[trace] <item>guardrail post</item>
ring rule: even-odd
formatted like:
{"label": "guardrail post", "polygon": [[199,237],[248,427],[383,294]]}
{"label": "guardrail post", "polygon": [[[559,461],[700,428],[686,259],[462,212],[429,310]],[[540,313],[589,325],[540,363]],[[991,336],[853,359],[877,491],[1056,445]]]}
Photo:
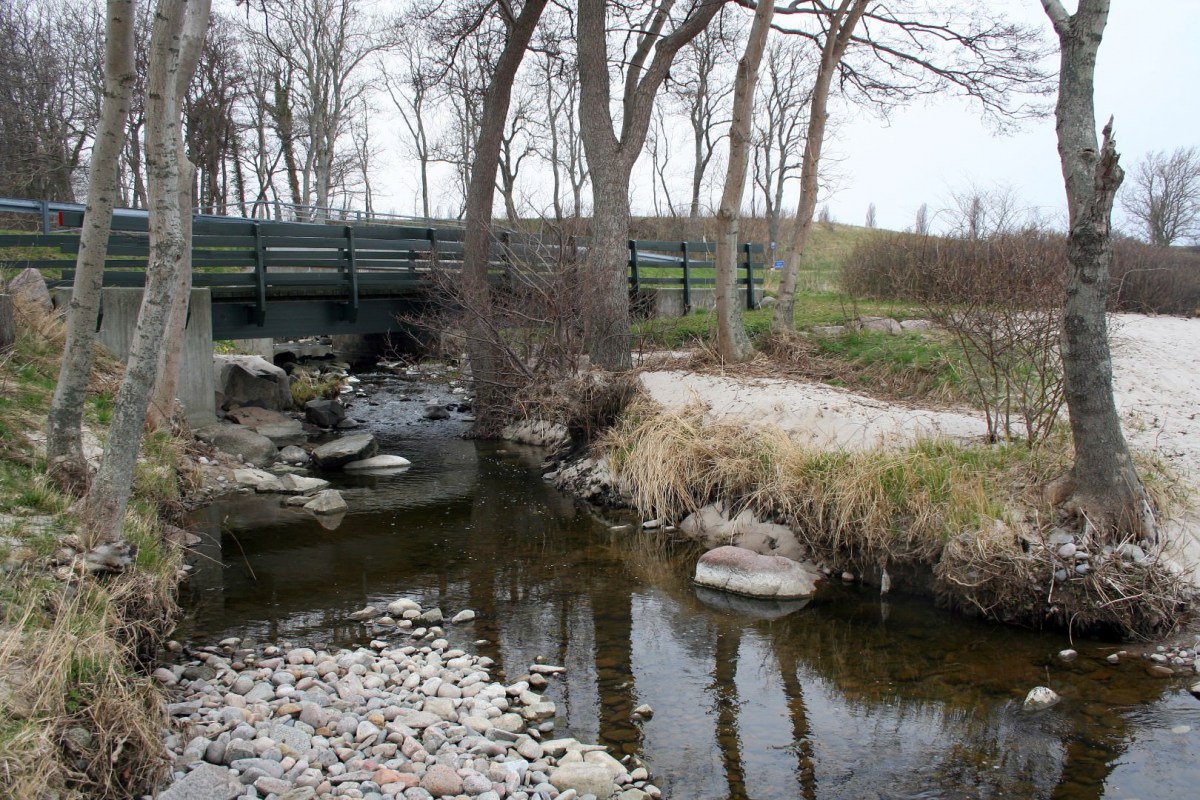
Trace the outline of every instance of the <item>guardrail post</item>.
{"label": "guardrail post", "polygon": [[255,245],[255,280],[256,302],[255,306],[252,310],[252,322],[259,327],[263,327],[265,323],[266,289],[266,274],[265,251],[260,224],[256,223],[252,226]]}
{"label": "guardrail post", "polygon": [[688,248],[688,242],[684,241],[681,245],[683,276],[683,313],[686,317],[692,311],[691,292],[691,285],[690,264]]}
{"label": "guardrail post", "polygon": [[747,310],[754,310],[757,306],[754,296],[753,269],[752,260],[751,243],[744,243],[743,246],[745,254],[746,264]]}
{"label": "guardrail post", "polygon": [[51,221],[49,205],[48,201],[42,200],[39,204],[41,220],[41,231],[43,235],[50,233]]}
{"label": "guardrail post", "polygon": [[356,252],[355,232],[353,226],[345,226],[345,233],[348,243],[348,264],[349,298],[347,308],[347,321],[351,323],[357,322],[359,309],[359,293]]}
{"label": "guardrail post", "polygon": [[635,294],[640,293],[640,278],[638,264],[638,249],[636,240],[629,240],[628,245],[630,254],[629,259],[629,264],[631,271],[631,278]]}

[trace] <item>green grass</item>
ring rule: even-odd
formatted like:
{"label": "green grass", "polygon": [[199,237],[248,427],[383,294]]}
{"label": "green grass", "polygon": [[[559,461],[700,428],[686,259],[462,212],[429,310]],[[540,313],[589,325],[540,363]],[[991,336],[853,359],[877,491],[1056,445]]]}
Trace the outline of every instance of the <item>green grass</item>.
{"label": "green grass", "polygon": [[[860,300],[833,292],[797,294],[794,315],[795,329],[802,331],[817,326],[844,324],[860,316],[889,316],[903,319],[912,317],[916,312],[910,304],[892,301]],[[673,348],[714,342],[716,333],[716,315],[710,311],[698,311],[683,317],[662,318],[636,323],[633,330],[635,339],[645,347],[660,347]],[[743,320],[747,331],[753,340],[764,336],[771,328],[774,310],[768,308],[743,312]]]}
{"label": "green grass", "polygon": [[913,332],[897,335],[876,331],[853,330],[838,336],[816,338],[818,353],[855,367],[844,380],[834,382],[863,389],[877,386],[881,379],[901,382],[910,388],[908,393],[966,400],[970,393],[969,385],[963,378],[965,371],[964,357],[960,347],[948,339]]}

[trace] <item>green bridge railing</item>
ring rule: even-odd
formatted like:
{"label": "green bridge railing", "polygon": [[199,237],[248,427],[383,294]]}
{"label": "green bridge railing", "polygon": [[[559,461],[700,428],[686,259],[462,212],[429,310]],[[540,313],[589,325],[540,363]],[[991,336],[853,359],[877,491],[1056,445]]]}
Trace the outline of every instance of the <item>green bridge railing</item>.
{"label": "green bridge railing", "polygon": [[[193,286],[211,289],[214,302],[249,302],[251,322],[263,326],[270,300],[331,295],[344,302],[347,322],[356,321],[361,298],[426,293],[461,267],[464,230],[460,227],[416,227],[400,225],[337,225],[198,216],[193,219]],[[684,313],[691,310],[695,290],[715,286],[715,242],[629,241],[629,284],[634,294],[660,288],[682,288]],[[0,234],[0,266],[38,268],[53,285],[71,285],[83,214],[80,207],[61,207],[57,212],[58,229],[50,225],[45,204],[31,203],[30,213],[40,213],[42,232]],[[501,231],[490,245],[490,269],[497,278],[523,270],[545,271],[586,251],[586,242],[561,243],[526,234]],[[103,280],[106,286],[143,287],[149,253],[148,218],[144,213],[122,212],[115,215]],[[757,307],[756,286],[762,285],[762,244],[740,244],[737,283],[745,287],[747,308]],[[0,211],[14,212],[11,204]]]}

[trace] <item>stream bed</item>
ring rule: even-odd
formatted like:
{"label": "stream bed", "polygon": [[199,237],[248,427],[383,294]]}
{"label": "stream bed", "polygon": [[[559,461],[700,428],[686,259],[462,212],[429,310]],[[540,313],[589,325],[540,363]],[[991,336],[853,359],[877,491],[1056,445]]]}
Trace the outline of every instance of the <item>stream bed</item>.
{"label": "stream bed", "polygon": [[[198,511],[190,524],[202,537],[184,599],[185,617],[177,636],[188,645],[212,644],[231,635],[269,644],[349,646],[381,636],[347,617],[364,606],[407,597],[452,614],[469,607],[480,615],[471,623],[447,627],[447,637],[495,660],[501,674],[519,675],[538,658],[568,668],[545,692],[558,707],[557,734],[607,744],[615,755],[634,754],[644,761],[667,800],[790,800],[794,798],[1147,798],[1193,796],[1200,779],[1200,704],[1186,689],[1197,678],[1154,680],[1134,656],[1114,666],[1104,660],[1119,645],[1075,641],[1079,659],[1063,664],[1055,654],[1070,645],[1065,636],[1036,634],[949,615],[920,600],[856,587],[830,586],[799,611],[698,593],[689,580],[698,550],[639,529],[635,518],[617,513],[601,516],[541,481],[541,452],[508,444],[465,440],[469,422],[459,414],[435,423],[420,418],[425,401],[452,399],[445,387],[374,375],[352,412],[379,441],[381,453],[401,454],[414,464],[404,473],[376,477],[325,474],[351,506],[344,518],[320,520],[302,509],[281,507],[279,495],[234,495]],[[1046,684],[1064,697],[1058,706],[1035,715],[1021,712],[1025,692]],[[648,720],[633,719],[633,708],[645,703],[655,710]]]}

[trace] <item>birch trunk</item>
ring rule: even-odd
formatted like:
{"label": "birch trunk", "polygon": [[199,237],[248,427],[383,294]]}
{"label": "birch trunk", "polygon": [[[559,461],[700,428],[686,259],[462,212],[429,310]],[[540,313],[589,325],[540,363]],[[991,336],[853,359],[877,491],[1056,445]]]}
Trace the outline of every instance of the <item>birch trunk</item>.
{"label": "birch trunk", "polygon": [[725,362],[747,361],[753,354],[753,348],[745,331],[738,294],[737,279],[737,246],[740,230],[740,209],[745,186],[750,144],[753,104],[759,69],[774,12],[774,3],[760,2],[757,7],[745,50],[736,70],[727,172],[718,215],[719,233],[717,243],[716,298],[718,353]]}
{"label": "birch trunk", "polygon": [[135,76],[134,57],[134,26],[135,5],[133,0],[108,0],[106,11],[106,31],[104,89],[101,113],[92,154],[87,201],[74,282],[67,318],[67,338],[55,393],[50,406],[47,424],[47,462],[50,475],[59,486],[68,491],[85,491],[91,477],[82,450],[82,420],[86,391],[92,367],[104,264],[111,227],[112,212],[119,195],[118,167],[124,147]]}
{"label": "birch trunk", "polygon": [[1080,0],[1076,14],[1070,16],[1058,0],[1041,0],[1060,40],[1060,65],[1056,123],[1058,147],[1067,196],[1070,225],[1068,244],[1069,277],[1064,308],[1061,354],[1064,371],[1064,388],[1075,452],[1073,468],[1055,491],[1065,510],[1109,540],[1130,531],[1154,540],[1157,532],[1148,498],[1131,458],[1113,399],[1111,358],[1107,335],[1106,304],[1112,258],[1111,215],[1114,198],[1123,178],[1110,122],[1104,128],[1102,145],[1098,147],[1095,130],[1094,77],[1097,54],[1107,22],[1109,0]]}
{"label": "birch trunk", "polygon": [[797,214],[793,224],[792,238],[786,258],[773,319],[772,331],[777,334],[790,334],[794,329],[795,294],[799,268],[811,229],[817,203],[819,168],[828,115],[828,103],[832,80],[850,42],[854,30],[871,0],[841,0],[836,10],[831,13],[825,41],[822,47],[821,60],[811,96],[809,121],[801,167],[800,192]]}
{"label": "birch trunk", "polygon": [[[178,144],[180,229],[183,239],[183,252],[175,287],[172,291],[171,304],[167,325],[161,348],[157,376],[148,411],[147,424],[152,429],[161,429],[168,424],[173,414],[182,358],[186,321],[192,283],[192,196],[191,189],[195,168],[186,156],[186,146],[181,134]],[[189,0],[183,28],[176,91],[178,98],[186,97],[187,88],[200,57],[208,24],[211,0]]]}
{"label": "birch trunk", "polygon": [[138,452],[159,360],[158,355],[170,312],[172,295],[186,250],[181,221],[179,148],[181,121],[181,98],[176,90],[183,80],[179,74],[183,27],[189,0],[160,0],[154,19],[147,76],[147,100],[146,154],[149,187],[150,253],[144,297],[133,338],[126,373],[118,393],[103,459],[80,511],[91,544],[121,540],[124,513],[130,494]]}

